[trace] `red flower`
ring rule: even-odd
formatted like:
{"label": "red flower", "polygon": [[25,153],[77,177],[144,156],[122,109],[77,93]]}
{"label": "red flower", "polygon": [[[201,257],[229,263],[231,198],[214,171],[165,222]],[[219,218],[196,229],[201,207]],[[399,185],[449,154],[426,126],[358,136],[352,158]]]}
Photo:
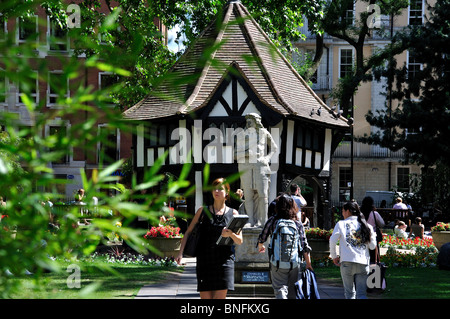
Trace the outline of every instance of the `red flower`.
{"label": "red flower", "polygon": [[180,229],[179,227],[175,227],[168,225],[169,226],[164,226],[152,227],[144,236],[146,239],[158,237],[166,238],[170,238],[179,237],[180,235]]}

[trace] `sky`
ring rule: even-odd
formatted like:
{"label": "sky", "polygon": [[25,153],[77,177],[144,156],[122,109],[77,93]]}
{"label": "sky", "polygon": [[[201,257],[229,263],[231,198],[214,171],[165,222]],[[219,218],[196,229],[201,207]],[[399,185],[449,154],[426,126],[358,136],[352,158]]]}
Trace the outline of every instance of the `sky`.
{"label": "sky", "polygon": [[176,52],[185,48],[184,47],[181,43],[180,46],[176,43],[175,42],[177,30],[178,32],[180,29],[178,25],[168,31],[168,46],[171,51]]}

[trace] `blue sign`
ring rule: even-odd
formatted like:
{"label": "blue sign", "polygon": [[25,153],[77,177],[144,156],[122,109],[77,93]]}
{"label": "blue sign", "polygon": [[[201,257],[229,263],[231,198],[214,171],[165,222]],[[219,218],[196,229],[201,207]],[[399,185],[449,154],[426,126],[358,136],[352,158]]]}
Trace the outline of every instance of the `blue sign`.
{"label": "blue sign", "polygon": [[74,179],[74,175],[67,175],[67,179]]}
{"label": "blue sign", "polygon": [[270,281],[269,276],[269,272],[267,271],[243,271],[242,274],[242,282],[245,283],[269,283]]}

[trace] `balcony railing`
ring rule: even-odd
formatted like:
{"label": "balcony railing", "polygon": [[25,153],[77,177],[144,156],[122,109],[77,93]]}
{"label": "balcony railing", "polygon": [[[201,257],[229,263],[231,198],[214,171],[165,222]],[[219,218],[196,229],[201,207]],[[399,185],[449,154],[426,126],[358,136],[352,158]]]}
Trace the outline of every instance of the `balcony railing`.
{"label": "balcony railing", "polygon": [[[405,154],[403,150],[401,150],[394,152],[385,147],[381,147],[377,145],[371,145],[358,142],[354,142],[353,150],[353,154],[354,158],[386,158],[401,159],[405,157]],[[340,144],[337,148],[333,155],[334,158],[349,158],[351,155],[351,144],[348,140]]]}
{"label": "balcony railing", "polygon": [[311,88],[315,91],[327,91],[331,89],[330,76],[319,75],[315,83],[313,83]]}

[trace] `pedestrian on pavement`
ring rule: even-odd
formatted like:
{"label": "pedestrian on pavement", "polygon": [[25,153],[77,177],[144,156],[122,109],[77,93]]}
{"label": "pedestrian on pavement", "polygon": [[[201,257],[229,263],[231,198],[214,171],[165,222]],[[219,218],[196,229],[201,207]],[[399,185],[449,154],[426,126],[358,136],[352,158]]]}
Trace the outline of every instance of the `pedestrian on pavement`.
{"label": "pedestrian on pavement", "polygon": [[307,201],[305,199],[301,194],[301,190],[299,186],[296,184],[291,184],[290,187],[290,193],[296,204],[298,208],[297,216],[299,220],[300,218],[301,220],[301,209],[307,205]]}
{"label": "pedestrian on pavement", "polygon": [[[272,236],[278,221],[282,219],[294,220],[296,224],[299,235],[298,247],[300,247],[306,264],[306,268],[312,270],[310,255],[311,248],[309,247],[303,225],[298,219],[297,216],[298,207],[292,197],[288,195],[282,195],[277,198],[276,207],[276,215],[270,217],[266,222],[263,229],[258,238],[258,249],[260,253],[265,253],[265,248],[264,244],[269,236]],[[296,298],[295,289],[295,284],[299,279],[299,267],[295,267],[291,269],[277,269],[269,262],[271,275],[272,285],[277,299],[292,299]]]}
{"label": "pedestrian on pavement", "polygon": [[382,234],[382,229],[385,225],[385,222],[381,215],[376,211],[373,198],[369,196],[363,197],[362,204],[360,209],[364,217],[368,224],[372,226],[373,230],[376,232],[378,227],[381,238],[377,238],[377,244],[375,249],[370,251],[370,263],[380,262],[380,249],[379,242],[383,241]]}
{"label": "pedestrian on pavement", "polygon": [[230,193],[230,187],[224,178],[218,178],[212,183],[213,189],[212,193],[214,201],[213,204],[198,209],[183,238],[181,244],[180,251],[176,259],[177,264],[181,264],[184,249],[186,242],[195,226],[199,221],[201,216],[202,220],[199,228],[200,238],[197,249],[196,271],[197,275],[197,289],[200,293],[200,299],[225,299],[227,294],[228,290],[234,290],[234,253],[233,246],[225,245],[217,245],[216,242],[220,236],[232,238],[234,244],[240,245],[243,241],[242,233],[237,234],[226,228],[225,227],[233,215],[238,215],[238,212],[234,209],[227,207],[225,203]]}
{"label": "pedestrian on pavement", "polygon": [[306,213],[303,209],[301,212],[301,221],[304,227],[305,230],[310,229],[310,221],[308,217],[307,218]]}
{"label": "pedestrian on pavement", "polygon": [[[329,240],[330,252],[331,257],[335,265],[340,266],[341,273],[344,289],[344,294],[346,299],[367,299],[366,293],[367,287],[367,280],[369,272],[369,261],[370,263],[369,249],[375,249],[376,245],[376,233],[366,221],[359,208],[358,204],[354,202],[347,202],[343,207],[342,212],[344,219],[337,223]],[[339,256],[337,253],[336,245],[339,241]]]}

